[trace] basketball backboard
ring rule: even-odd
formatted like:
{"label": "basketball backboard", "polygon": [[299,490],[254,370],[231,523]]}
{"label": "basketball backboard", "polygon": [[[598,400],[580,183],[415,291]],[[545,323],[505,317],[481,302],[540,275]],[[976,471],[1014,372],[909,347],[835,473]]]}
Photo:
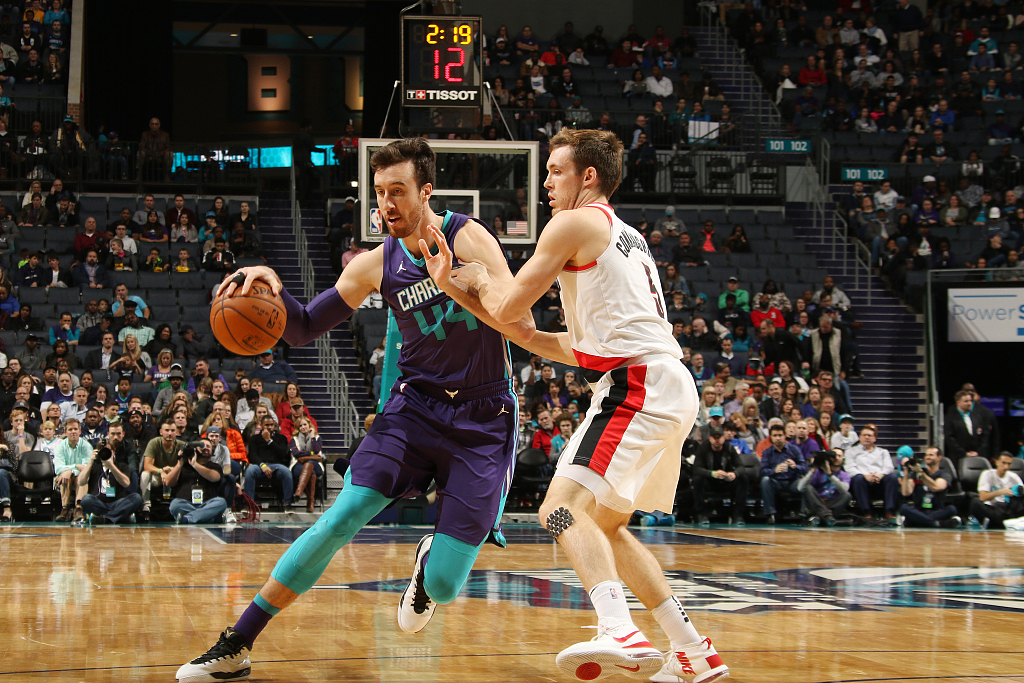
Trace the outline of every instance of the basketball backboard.
{"label": "basketball backboard", "polygon": [[[499,235],[501,242],[508,245],[535,244],[537,236],[537,210],[539,198],[539,145],[535,142],[427,140],[437,154],[437,182],[432,195],[431,206],[436,211],[447,209],[471,215],[494,227],[496,216],[501,216],[508,234]],[[360,238],[363,242],[379,243],[387,234],[377,207],[369,161],[373,152],[392,141],[388,139],[361,139],[359,143],[359,193],[362,228]]]}

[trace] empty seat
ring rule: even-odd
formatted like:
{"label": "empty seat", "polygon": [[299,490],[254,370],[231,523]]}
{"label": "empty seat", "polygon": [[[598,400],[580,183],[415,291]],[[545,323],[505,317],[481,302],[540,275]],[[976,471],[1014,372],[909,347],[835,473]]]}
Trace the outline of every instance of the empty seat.
{"label": "empty seat", "polygon": [[32,288],[30,287],[20,287],[19,290],[18,299],[21,303],[36,304],[47,302],[47,290],[41,287]]}
{"label": "empty seat", "polygon": [[171,287],[178,290],[183,289],[203,289],[202,273],[197,271],[186,273],[171,273]]}
{"label": "empty seat", "polygon": [[71,288],[52,288],[49,292],[48,302],[60,305],[77,305],[80,301],[81,292],[77,289]]}
{"label": "empty seat", "polygon": [[147,291],[145,298],[146,302],[150,305],[161,306],[177,306],[178,304],[176,296],[176,292],[172,289],[161,288],[159,289],[151,289]]}
{"label": "empty seat", "polygon": [[170,288],[170,278],[168,273],[139,272],[138,277],[139,286],[146,289]]}

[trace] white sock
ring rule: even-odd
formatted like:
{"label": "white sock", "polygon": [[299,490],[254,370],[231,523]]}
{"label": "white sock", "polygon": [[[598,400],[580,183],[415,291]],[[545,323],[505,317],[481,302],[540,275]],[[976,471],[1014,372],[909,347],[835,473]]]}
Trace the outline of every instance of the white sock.
{"label": "white sock", "polygon": [[615,581],[605,581],[594,586],[589,594],[599,618],[612,618],[623,624],[633,624],[626,601],[622,585]]}
{"label": "white sock", "polygon": [[702,641],[701,638],[695,629],[677,597],[673,596],[660,603],[651,613],[669,638],[674,650]]}

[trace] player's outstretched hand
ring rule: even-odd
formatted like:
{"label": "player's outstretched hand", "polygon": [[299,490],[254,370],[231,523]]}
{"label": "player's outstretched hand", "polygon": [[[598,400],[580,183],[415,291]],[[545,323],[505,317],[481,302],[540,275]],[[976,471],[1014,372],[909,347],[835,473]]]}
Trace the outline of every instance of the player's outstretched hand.
{"label": "player's outstretched hand", "polygon": [[269,286],[275,296],[279,295],[284,285],[274,270],[266,266],[251,266],[241,268],[230,278],[221,283],[216,296],[232,296],[238,293],[244,295],[248,294],[254,282],[259,279]]}
{"label": "player's outstretched hand", "polygon": [[438,247],[438,253],[431,256],[429,247],[424,239],[419,239],[419,247],[425,262],[428,271],[437,286],[443,291],[450,282],[452,266],[453,255],[447,243],[447,239],[444,235],[435,225],[431,224],[427,227]]}

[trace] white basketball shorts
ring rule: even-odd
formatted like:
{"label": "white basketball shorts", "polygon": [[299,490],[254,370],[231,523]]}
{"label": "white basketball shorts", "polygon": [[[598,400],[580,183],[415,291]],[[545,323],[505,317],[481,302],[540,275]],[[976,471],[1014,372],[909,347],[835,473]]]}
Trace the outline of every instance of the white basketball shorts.
{"label": "white basketball shorts", "polygon": [[642,358],[647,363],[624,366],[608,372],[597,382],[590,410],[560,457],[555,475],[572,479],[593,492],[598,503],[621,513],[631,513],[635,510],[672,512],[679,475],[681,450],[698,414],[699,397],[692,375],[679,360],[667,355],[653,355]]}

